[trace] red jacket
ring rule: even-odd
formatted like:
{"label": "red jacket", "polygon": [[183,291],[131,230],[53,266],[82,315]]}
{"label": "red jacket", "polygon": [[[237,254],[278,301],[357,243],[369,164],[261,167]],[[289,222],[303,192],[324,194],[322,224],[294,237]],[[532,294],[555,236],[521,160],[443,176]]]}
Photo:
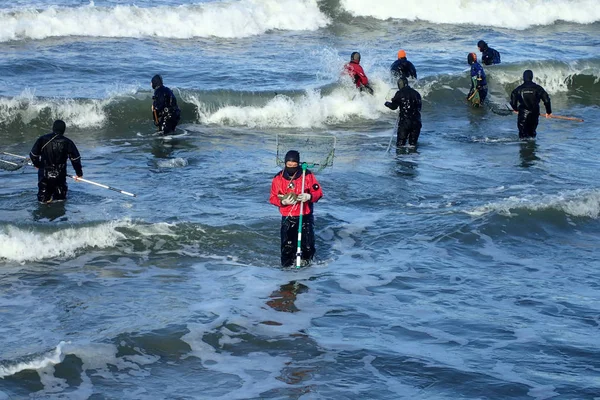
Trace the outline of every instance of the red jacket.
{"label": "red jacket", "polygon": [[350,75],[356,85],[357,88],[368,85],[368,79],[365,74],[363,69],[357,61],[351,61],[344,66],[344,69],[347,74]]}
{"label": "red jacket", "polygon": [[299,202],[293,205],[289,205],[285,206],[281,204],[281,201],[278,195],[284,195],[290,192],[298,194],[302,193],[302,174],[300,168],[296,178],[292,180],[287,179],[283,177],[283,170],[276,175],[272,181],[269,203],[279,207],[280,214],[286,217],[291,216],[296,217],[300,215],[300,204],[303,206],[303,215],[312,214],[312,204],[318,201],[322,196],[322,190],[316,178],[313,173],[307,169],[305,179],[304,193],[310,193],[312,197],[310,201],[302,203]]}

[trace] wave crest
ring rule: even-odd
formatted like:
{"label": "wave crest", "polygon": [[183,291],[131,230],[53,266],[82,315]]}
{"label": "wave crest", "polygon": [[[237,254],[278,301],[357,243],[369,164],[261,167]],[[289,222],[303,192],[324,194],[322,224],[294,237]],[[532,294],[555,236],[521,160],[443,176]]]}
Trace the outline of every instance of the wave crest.
{"label": "wave crest", "polygon": [[510,0],[452,0],[441,2],[437,0],[404,0],[401,5],[395,0],[379,0],[375,2],[370,2],[363,0],[340,0],[340,5],[345,11],[354,16],[370,17],[382,20],[391,19],[403,19],[412,21],[421,20],[439,24],[464,24],[490,26],[518,29],[524,29],[537,25],[551,25],[559,21],[588,24],[600,21],[600,9],[596,0],[557,0],[550,3],[544,1],[524,0],[517,2]]}
{"label": "wave crest", "polygon": [[576,190],[576,191],[554,195],[547,195],[531,197],[511,197],[499,202],[491,203],[466,212],[468,214],[474,216],[480,216],[491,213],[496,213],[507,216],[515,216],[514,211],[522,210],[533,211],[538,211],[553,210],[562,212],[570,216],[597,219],[600,215],[600,190]]}
{"label": "wave crest", "polygon": [[109,222],[97,226],[85,227],[75,227],[63,229],[49,234],[18,228],[10,225],[0,228],[0,258],[21,263],[48,259],[72,257],[80,250],[88,247],[107,248],[115,246],[119,240],[124,239],[124,235],[115,229],[120,223]]}
{"label": "wave crest", "polygon": [[187,39],[197,37],[208,37],[239,38],[262,34],[271,30],[316,30],[329,24],[329,20],[319,9],[316,0],[241,0],[192,5],[168,6],[145,8],[132,5],[120,5],[113,7],[96,7],[92,1],[89,5],[75,8],[53,7],[40,10],[30,8],[0,12],[0,42],[28,39],[43,39],[51,37],[76,36],[101,37],[153,37]]}

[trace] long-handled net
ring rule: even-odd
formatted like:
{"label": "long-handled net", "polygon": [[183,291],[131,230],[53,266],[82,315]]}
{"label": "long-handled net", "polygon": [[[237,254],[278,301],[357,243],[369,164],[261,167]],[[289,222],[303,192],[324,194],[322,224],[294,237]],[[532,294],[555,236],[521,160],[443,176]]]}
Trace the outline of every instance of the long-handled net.
{"label": "long-handled net", "polygon": [[28,158],[23,156],[18,155],[11,153],[0,151],[0,169],[9,171],[13,171],[17,170],[26,165],[30,163]]}

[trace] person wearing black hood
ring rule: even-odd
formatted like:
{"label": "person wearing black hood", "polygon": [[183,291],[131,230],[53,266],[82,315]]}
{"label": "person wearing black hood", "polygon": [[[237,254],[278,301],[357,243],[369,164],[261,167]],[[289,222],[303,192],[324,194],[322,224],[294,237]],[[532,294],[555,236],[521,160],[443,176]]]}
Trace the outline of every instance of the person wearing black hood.
{"label": "person wearing black hood", "polygon": [[162,133],[162,135],[168,135],[174,131],[180,119],[180,110],[177,104],[177,101],[171,89],[163,85],[163,81],[161,75],[156,75],[151,79],[152,88],[154,91],[152,108],[154,123]]}
{"label": "person wearing black hood", "polygon": [[501,62],[500,53],[494,49],[489,47],[485,41],[481,40],[476,44],[482,54],[482,64],[487,65],[500,64]]}
{"label": "person wearing black hood", "polygon": [[78,178],[83,177],[83,173],[79,151],[73,142],[63,135],[66,129],[65,121],[57,120],[53,123],[52,132],[38,138],[31,150],[30,154],[30,158],[33,164],[38,170],[38,191],[37,198],[40,203],[49,203],[52,201],[66,200],[68,188],[66,181],[67,173],[67,160],[69,158]]}
{"label": "person wearing black hood", "polygon": [[520,139],[536,138],[536,130],[539,120],[540,111],[539,102],[543,101],[546,112],[546,118],[550,118],[552,113],[551,106],[551,101],[549,96],[543,87],[533,82],[533,73],[530,69],[523,72],[523,81],[525,82],[512,91],[510,103],[513,110],[518,113],[517,125]]}
{"label": "person wearing black hood", "polygon": [[314,218],[313,213],[315,204],[323,195],[320,184],[310,170],[306,170],[303,183],[303,172],[300,163],[300,153],[295,150],[291,150],[286,153],[284,161],[285,165],[282,171],[278,172],[272,180],[269,202],[278,207],[281,215],[281,265],[285,267],[293,266],[296,258],[300,210],[302,209],[302,225],[301,258],[305,265],[311,262],[315,253]]}
{"label": "person wearing black hood", "polygon": [[422,125],[421,120],[421,112],[422,102],[420,94],[414,89],[410,87],[406,78],[403,77],[398,80],[398,90],[390,102],[385,102],[385,106],[393,110],[399,109],[397,125],[397,147],[406,145],[407,139],[410,146],[416,146],[420,133]]}

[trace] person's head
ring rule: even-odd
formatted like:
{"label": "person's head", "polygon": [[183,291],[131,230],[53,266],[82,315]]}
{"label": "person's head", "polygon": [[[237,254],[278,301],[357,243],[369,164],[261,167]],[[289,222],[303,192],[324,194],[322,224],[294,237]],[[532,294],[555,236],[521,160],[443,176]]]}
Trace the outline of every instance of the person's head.
{"label": "person's head", "polygon": [[361,57],[360,53],[358,52],[353,52],[351,55],[351,61],[353,61],[357,63],[360,63]]}
{"label": "person's head", "polygon": [[161,76],[157,74],[158,75],[153,76],[151,81],[152,87],[153,89],[157,89],[159,87],[163,85],[163,81]]}
{"label": "person's head", "polygon": [[56,134],[63,135],[66,129],[66,125],[64,121],[60,120],[55,120],[53,124],[52,131]]}
{"label": "person's head", "polygon": [[401,88],[407,87],[409,86],[407,78],[403,77],[402,77],[400,78],[399,78],[397,83],[398,87],[398,89],[403,89]]}
{"label": "person's head", "polygon": [[298,170],[300,161],[300,153],[295,150],[291,150],[286,153],[284,160],[285,164],[285,169],[288,174],[292,175]]}
{"label": "person's head", "polygon": [[530,70],[525,70],[523,74],[523,81],[526,82],[532,82],[533,78],[533,72]]}
{"label": "person's head", "polygon": [[402,49],[398,51],[397,55],[398,59],[405,58],[406,58],[406,54],[405,50],[402,50]]}
{"label": "person's head", "polygon": [[488,46],[486,42],[482,40],[481,40],[477,43],[477,47],[478,47],[480,51],[484,51],[486,50]]}
{"label": "person's head", "polygon": [[477,61],[477,55],[474,53],[469,53],[467,57],[467,61],[469,65],[471,65]]}
{"label": "person's head", "polygon": [[286,166],[297,166],[300,162],[300,153],[295,150],[291,150],[286,153],[284,161],[285,161]]}

